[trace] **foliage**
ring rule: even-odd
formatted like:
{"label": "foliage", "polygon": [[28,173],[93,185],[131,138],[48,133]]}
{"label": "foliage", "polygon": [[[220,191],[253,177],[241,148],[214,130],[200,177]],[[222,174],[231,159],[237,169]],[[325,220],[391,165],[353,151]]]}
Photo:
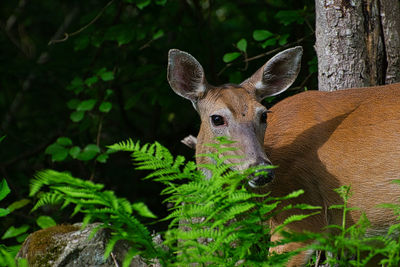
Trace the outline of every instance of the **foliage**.
{"label": "foliage", "polygon": [[351,225],[347,225],[347,217],[349,216],[349,212],[356,209],[356,208],[348,206],[348,201],[351,196],[351,186],[342,186],[334,190],[340,195],[340,196],[343,201],[343,204],[329,206],[329,209],[337,209],[342,210],[342,225],[328,225],[328,235],[316,235],[317,242],[312,245],[312,249],[330,252],[326,254],[326,263],[332,266],[336,265],[343,266],[364,266],[374,257],[378,255],[384,256],[383,250],[379,248],[379,244],[383,244],[387,239],[384,237],[377,236],[369,237],[366,234],[370,225],[365,213],[362,213],[357,223]]}
{"label": "foliage", "polygon": [[[16,267],[17,263],[15,262],[14,258],[18,251],[21,245],[9,246],[3,245],[5,244],[0,244],[0,266]],[[13,226],[9,227],[4,233],[1,238],[2,240],[12,238],[17,238],[20,244],[24,240],[26,236],[25,234],[29,227],[28,225],[24,225],[17,228]],[[0,202],[11,192],[5,179],[2,179],[0,183]],[[14,203],[5,209],[0,207],[0,218],[8,215],[14,210],[23,206],[22,204]],[[22,259],[18,261],[18,266],[22,267],[27,266],[26,260]]]}
{"label": "foliage", "polygon": [[[242,261],[252,265],[259,265],[278,262],[285,263],[295,252],[282,255],[269,254],[269,247],[277,245],[268,240],[271,229],[263,222],[281,210],[280,203],[303,194],[301,190],[284,197],[278,198],[249,192],[246,187],[246,182],[249,171],[242,173],[229,170],[233,166],[222,164],[226,157],[221,153],[227,149],[221,147],[229,141],[220,138],[220,143],[216,146],[218,153],[208,155],[216,159],[217,165],[203,165],[202,168],[207,168],[214,175],[209,179],[205,178],[193,162],[186,162],[182,155],[174,158],[169,151],[158,143],[141,145],[130,140],[113,145],[110,149],[131,152],[138,169],[152,171],[144,178],[160,182],[166,186],[162,193],[168,197],[164,200],[172,205],[169,215],[163,219],[169,221],[169,228],[163,235],[164,241],[162,246],[154,244],[148,230],[138,218],[147,217],[155,217],[143,203],[131,203],[125,199],[117,198],[112,191],[104,191],[102,185],[75,178],[68,174],[50,170],[39,172],[31,184],[31,195],[35,195],[45,187],[50,191],[41,193],[34,209],[50,204],[61,205],[62,209],[71,204],[75,206],[72,216],[79,212],[85,213],[84,222],[98,221],[102,222],[101,227],[112,229],[112,237],[108,245],[105,257],[109,255],[117,241],[123,239],[129,241],[132,247],[124,263],[125,267],[134,255],[139,254],[148,259],[158,258],[163,265],[188,265],[196,262],[219,265],[232,266]],[[316,212],[312,212],[305,215],[296,215],[289,218],[285,224],[311,216]],[[310,210],[320,208],[307,205],[299,205],[291,208]],[[291,237],[286,241],[291,243]],[[253,201],[256,197],[260,201]],[[161,248],[168,247],[167,251]]]}

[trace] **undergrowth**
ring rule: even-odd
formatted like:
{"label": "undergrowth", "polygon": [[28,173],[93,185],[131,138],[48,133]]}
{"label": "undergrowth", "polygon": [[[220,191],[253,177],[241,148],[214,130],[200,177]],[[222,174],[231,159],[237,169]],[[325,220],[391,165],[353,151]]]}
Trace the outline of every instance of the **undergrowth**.
{"label": "undergrowth", "polygon": [[[215,163],[198,166],[192,161],[186,161],[183,156],[173,157],[167,149],[158,143],[141,145],[130,140],[109,147],[116,151],[130,151],[136,169],[150,171],[145,178],[164,184],[166,188],[161,192],[165,197],[164,201],[172,204],[167,218],[157,219],[144,203],[130,203],[127,199],[117,197],[112,191],[104,190],[103,185],[75,178],[69,174],[46,170],[38,173],[31,183],[31,196],[37,195],[39,199],[34,208],[35,210],[45,205],[59,205],[62,209],[71,205],[75,208],[72,214],[84,213],[84,223],[101,222],[99,228],[107,228],[111,230],[112,236],[107,246],[104,258],[108,257],[117,241],[124,240],[129,243],[131,247],[122,265],[127,267],[134,255],[139,255],[148,260],[156,259],[164,266],[188,266],[195,263],[200,265],[215,266],[282,266],[300,250],[280,254],[269,253],[269,248],[294,241],[314,240],[311,246],[302,249],[313,249],[327,252],[325,262],[316,257],[310,265],[326,264],[342,266],[363,266],[374,256],[379,254],[385,257],[382,263],[392,266],[397,266],[399,262],[399,240],[391,238],[390,234],[398,230],[399,226],[393,226],[387,236],[370,238],[364,237],[369,225],[366,217],[362,216],[356,225],[346,225],[346,215],[354,208],[348,207],[348,200],[351,196],[350,187],[342,187],[336,190],[343,199],[343,204],[329,207],[333,209],[341,209],[343,213],[343,225],[329,226],[334,234],[298,233],[283,232],[284,227],[293,222],[305,219],[318,213],[320,208],[304,204],[292,205],[284,205],[285,200],[297,197],[303,193],[301,189],[281,198],[272,197],[269,193],[259,194],[249,191],[247,187],[247,176],[256,169],[247,170],[243,172],[232,171],[233,164],[223,164],[229,158],[225,154],[229,140],[221,138],[214,146],[218,152],[202,156],[212,157]],[[146,225],[140,221],[144,217],[152,218],[156,221],[165,220],[169,222],[168,230],[161,234],[163,240],[162,244],[156,244]],[[304,214],[289,216],[283,224],[272,230],[266,221],[280,212],[289,209],[305,210]],[[273,231],[279,231],[285,238],[277,243],[271,242],[269,238]],[[212,175],[207,178],[197,169],[207,169]],[[379,249],[373,246],[375,241],[386,245]]]}

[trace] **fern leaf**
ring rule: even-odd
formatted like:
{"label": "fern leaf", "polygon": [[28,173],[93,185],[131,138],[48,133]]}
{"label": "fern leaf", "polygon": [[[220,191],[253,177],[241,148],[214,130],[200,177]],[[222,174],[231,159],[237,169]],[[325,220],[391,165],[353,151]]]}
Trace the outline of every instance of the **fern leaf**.
{"label": "fern leaf", "polygon": [[41,207],[45,205],[53,205],[62,204],[64,199],[62,195],[56,192],[52,192],[48,193],[44,193],[32,209],[32,211],[34,211]]}
{"label": "fern leaf", "polygon": [[289,224],[295,222],[300,221],[314,215],[319,214],[319,212],[313,212],[315,213],[305,214],[298,214],[287,217],[283,223],[274,229],[274,233],[276,233],[278,232]]}

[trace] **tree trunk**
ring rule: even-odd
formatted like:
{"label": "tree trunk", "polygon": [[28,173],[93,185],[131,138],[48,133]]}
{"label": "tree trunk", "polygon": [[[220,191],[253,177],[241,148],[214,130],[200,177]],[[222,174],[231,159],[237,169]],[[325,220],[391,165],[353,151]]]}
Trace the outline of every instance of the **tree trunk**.
{"label": "tree trunk", "polygon": [[400,15],[399,0],[316,0],[316,50],[318,58],[318,72],[319,90],[330,91],[347,88],[369,86],[392,83],[400,81]]}

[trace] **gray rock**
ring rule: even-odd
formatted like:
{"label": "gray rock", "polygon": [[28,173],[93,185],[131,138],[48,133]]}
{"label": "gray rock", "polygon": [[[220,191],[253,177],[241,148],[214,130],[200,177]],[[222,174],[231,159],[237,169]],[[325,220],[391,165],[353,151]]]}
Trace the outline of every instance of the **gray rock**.
{"label": "gray rock", "polygon": [[[129,247],[126,242],[117,242],[111,255],[108,259],[104,260],[103,257],[107,242],[110,237],[110,233],[105,229],[99,229],[92,238],[88,238],[93,229],[101,224],[91,224],[81,230],[81,224],[75,224],[73,225],[60,225],[37,231],[28,236],[17,255],[17,258],[27,258],[30,267],[90,267],[88,266],[111,267],[122,266],[122,262]],[[130,266],[146,267],[149,266],[161,266],[159,263],[153,260],[151,264],[146,264],[141,257],[137,256],[132,261]]]}

